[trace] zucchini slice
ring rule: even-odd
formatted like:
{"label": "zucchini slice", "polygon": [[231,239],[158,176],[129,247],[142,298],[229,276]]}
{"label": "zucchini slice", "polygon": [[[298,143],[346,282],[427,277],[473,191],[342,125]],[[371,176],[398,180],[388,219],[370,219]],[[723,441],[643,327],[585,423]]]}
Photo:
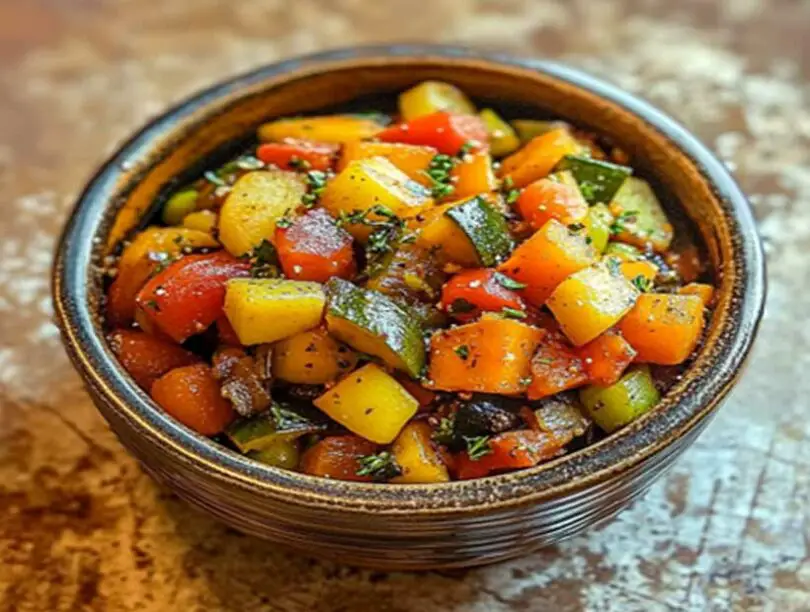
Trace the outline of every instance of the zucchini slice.
{"label": "zucchini slice", "polygon": [[238,420],[228,427],[225,434],[230,440],[241,452],[246,453],[250,451],[263,451],[282,441],[293,440],[307,434],[323,432],[335,427],[335,424],[319,411],[303,404],[299,405],[285,402],[275,402],[268,411],[251,417]]}
{"label": "zucchini slice", "polygon": [[655,193],[647,181],[632,176],[624,184],[610,203],[610,210],[616,219],[614,223],[614,238],[619,241],[628,243],[643,249],[650,247],[655,251],[661,253],[667,251],[675,234],[673,228]]}
{"label": "zucchini slice", "polygon": [[329,333],[356,350],[378,357],[389,366],[402,371],[415,378],[419,377],[425,365],[426,353],[421,320],[409,307],[400,304],[378,291],[358,287],[350,282],[334,277],[325,286],[327,295],[326,323]]}
{"label": "zucchini slice", "polygon": [[576,180],[584,197],[589,204],[606,203],[611,201],[627,179],[633,173],[632,168],[608,162],[580,156],[568,155],[562,159],[555,170],[569,170]]}
{"label": "zucchini slice", "polygon": [[502,214],[481,197],[477,196],[450,208],[444,214],[458,226],[471,242],[477,254],[480,264],[485,267],[491,267],[506,259],[515,246],[506,221]]}

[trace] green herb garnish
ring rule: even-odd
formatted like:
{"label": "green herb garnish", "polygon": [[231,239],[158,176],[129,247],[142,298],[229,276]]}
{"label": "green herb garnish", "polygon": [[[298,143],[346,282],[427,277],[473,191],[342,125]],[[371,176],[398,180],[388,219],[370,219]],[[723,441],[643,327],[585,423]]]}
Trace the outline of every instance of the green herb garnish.
{"label": "green herb garnish", "polygon": [[433,432],[432,437],[437,443],[448,446],[452,443],[454,437],[455,415],[449,415],[451,416],[441,418],[437,427]]}
{"label": "green herb garnish", "polygon": [[468,345],[460,345],[456,347],[455,346],[454,351],[461,359],[465,361],[469,358],[470,352]]}
{"label": "green herb garnish", "polygon": [[643,292],[650,292],[653,288],[653,281],[645,276],[640,274],[633,278],[631,282],[639,291]]}
{"label": "green herb garnish", "polygon": [[610,227],[610,234],[615,235],[620,234],[627,230],[627,223],[634,224],[639,213],[636,209],[629,211],[625,211],[619,214],[614,220]]}
{"label": "green herb garnish", "polygon": [[379,453],[360,457],[358,460],[360,467],[355,473],[359,476],[369,476],[376,481],[386,481],[402,474],[402,469],[397,463],[393,454],[388,451],[383,451]]}
{"label": "green herb garnish", "polygon": [[521,310],[516,309],[509,307],[505,307],[500,311],[505,317],[513,319],[524,319],[528,316],[526,312]]}
{"label": "green herb garnish", "polygon": [[495,280],[503,287],[510,290],[521,290],[526,288],[527,284],[517,281],[509,277],[504,274],[497,272],[494,276]]}
{"label": "green herb garnish", "polygon": [[455,165],[457,160],[448,155],[442,154],[437,154],[431,161],[427,169],[424,173],[431,179],[432,183],[431,191],[434,198],[440,199],[452,195],[455,189],[451,182],[451,172]]}
{"label": "green herb garnish", "polygon": [[464,437],[467,447],[467,453],[470,459],[474,461],[480,460],[480,459],[488,454],[492,453],[492,449],[490,445],[490,440],[489,436],[479,436],[475,437]]}

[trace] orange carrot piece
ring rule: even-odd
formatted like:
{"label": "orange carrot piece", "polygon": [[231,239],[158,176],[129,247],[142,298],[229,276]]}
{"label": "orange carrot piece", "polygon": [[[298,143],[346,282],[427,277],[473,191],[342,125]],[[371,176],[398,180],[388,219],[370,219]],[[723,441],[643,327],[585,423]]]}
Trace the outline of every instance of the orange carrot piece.
{"label": "orange carrot piece", "polygon": [[551,219],[556,219],[566,225],[581,221],[588,215],[588,205],[579,190],[576,186],[543,178],[528,185],[521,193],[517,201],[517,210],[533,229],[539,229]]}
{"label": "orange carrot piece", "polygon": [[619,264],[619,269],[622,275],[628,280],[633,281],[640,276],[650,282],[654,281],[658,273],[658,267],[652,262],[645,260],[640,260],[636,261],[627,261]]}
{"label": "orange carrot piece", "polygon": [[531,362],[531,382],[527,391],[528,398],[532,400],[549,396],[559,392],[579,386],[588,382],[588,377],[582,360],[561,332],[544,329],[545,333]]}
{"label": "orange carrot piece", "polygon": [[500,171],[500,177],[509,177],[516,187],[523,187],[548,175],[562,158],[567,155],[577,153],[581,147],[566,128],[558,128],[536,137],[515,153],[503,160]]}
{"label": "orange carrot piece", "polygon": [[497,188],[497,181],[492,166],[492,160],[490,154],[484,151],[466,155],[463,160],[456,164],[451,172],[451,180],[454,187],[454,192],[450,197],[454,200],[492,192]]}
{"label": "orange carrot piece", "polygon": [[695,295],[685,295],[648,293],[640,295],[635,305],[619,324],[619,329],[624,337],[637,352],[636,361],[667,365],[676,365],[686,360],[697,345],[704,325],[704,305],[700,297]]}
{"label": "orange carrot piece", "polygon": [[384,157],[411,179],[427,187],[432,186],[432,180],[425,174],[438,151],[433,147],[395,143],[356,141],[344,144],[337,168],[338,172],[344,169],[351,161],[376,157]]}
{"label": "orange carrot piece", "polygon": [[113,352],[117,357],[126,371],[131,375],[140,386],[148,391],[153,383],[168,371],[178,367],[190,365],[200,361],[196,355],[180,347],[170,340],[166,341],[141,331],[131,330],[117,330],[108,335],[108,341]]}
{"label": "orange carrot piece", "polygon": [[486,392],[500,394],[514,394],[523,392],[528,385],[531,366],[531,358],[543,335],[543,331],[519,322],[485,315],[482,319],[477,322],[435,332],[431,339],[429,378],[433,388],[448,391]]}
{"label": "orange carrot piece", "polygon": [[498,267],[499,271],[528,286],[521,293],[528,301],[537,306],[542,306],[558,285],[570,275],[592,264],[598,258],[595,250],[587,243],[584,233],[571,231],[556,219],[552,219],[514,251],[509,259]]}
{"label": "orange carrot piece", "polygon": [[601,386],[608,387],[618,382],[626,368],[630,365],[636,355],[636,351],[620,334],[613,330],[609,330],[579,349],[579,355],[582,361],[590,383]]}
{"label": "orange carrot piece", "polygon": [[362,467],[358,460],[364,456],[374,453],[377,448],[376,444],[358,436],[346,435],[344,436],[333,436],[325,438],[311,447],[303,454],[300,467],[301,471],[307,474],[340,480],[359,481],[372,481],[371,476],[358,476],[357,471]]}
{"label": "orange carrot piece", "polygon": [[235,412],[230,402],[222,397],[219,384],[214,377],[211,368],[204,364],[196,364],[173,369],[153,383],[151,391],[152,398],[169,414],[188,427],[203,435],[210,436],[222,432],[235,416]]}

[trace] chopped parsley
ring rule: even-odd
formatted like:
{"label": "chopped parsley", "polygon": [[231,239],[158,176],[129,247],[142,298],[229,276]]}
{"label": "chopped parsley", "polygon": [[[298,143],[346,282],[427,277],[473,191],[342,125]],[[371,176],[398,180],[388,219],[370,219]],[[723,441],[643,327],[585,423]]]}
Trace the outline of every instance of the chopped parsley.
{"label": "chopped parsley", "polygon": [[460,345],[456,347],[455,346],[454,351],[462,360],[466,361],[470,355],[470,351],[468,345]]}
{"label": "chopped parsley", "polygon": [[519,200],[520,190],[514,187],[514,180],[508,176],[503,179],[501,186],[501,192],[504,196],[506,203],[511,206]]}
{"label": "chopped parsley", "polygon": [[515,319],[524,319],[527,317],[527,313],[521,310],[509,307],[505,307],[500,311],[506,318]]}
{"label": "chopped parsley", "polygon": [[369,476],[376,481],[386,481],[402,474],[402,469],[397,463],[393,454],[388,451],[382,451],[379,453],[360,457],[358,460],[360,466],[356,473],[359,476]]}
{"label": "chopped parsley", "polygon": [[448,155],[442,154],[437,154],[432,159],[425,173],[432,183],[431,191],[434,198],[442,198],[447,197],[453,194],[455,189],[451,181],[451,172],[457,161]]}
{"label": "chopped parsley", "polygon": [[620,234],[627,230],[627,224],[636,223],[638,212],[637,210],[631,210],[629,211],[625,211],[616,216],[610,227],[610,234],[615,235]]}
{"label": "chopped parsley", "polygon": [[463,159],[467,155],[475,148],[479,146],[479,142],[472,140],[468,140],[461,146],[457,154],[457,158]]}
{"label": "chopped parsley", "polygon": [[632,279],[632,283],[639,291],[644,292],[650,292],[653,288],[653,281],[641,274],[640,274]]}
{"label": "chopped parsley", "polygon": [[[252,278],[275,278],[279,276],[278,263],[278,258],[276,250],[272,243],[265,239],[251,252],[243,257],[249,260],[251,264],[250,273]],[[281,222],[285,218],[281,218],[277,224]]]}
{"label": "chopped parsley", "polygon": [[306,183],[309,190],[302,198],[303,204],[308,208],[312,208],[318,200],[327,185],[328,176],[326,172],[315,170],[309,170],[306,175]]}
{"label": "chopped parsley", "polygon": [[479,460],[488,454],[492,453],[492,449],[490,445],[490,440],[489,436],[479,436],[475,437],[464,437],[467,447],[467,453],[470,459],[474,461]]}
{"label": "chopped parsley", "polygon": [[454,436],[455,418],[453,414],[447,417],[442,417],[437,427],[434,431],[432,436],[435,441],[443,445],[448,446],[452,443]]}
{"label": "chopped parsley", "polygon": [[494,277],[496,281],[503,287],[510,290],[521,290],[526,288],[527,284],[517,281],[501,273],[495,273]]}
{"label": "chopped parsley", "polygon": [[582,223],[573,223],[568,225],[568,227],[569,231],[574,232],[579,232],[585,229],[585,225]]}

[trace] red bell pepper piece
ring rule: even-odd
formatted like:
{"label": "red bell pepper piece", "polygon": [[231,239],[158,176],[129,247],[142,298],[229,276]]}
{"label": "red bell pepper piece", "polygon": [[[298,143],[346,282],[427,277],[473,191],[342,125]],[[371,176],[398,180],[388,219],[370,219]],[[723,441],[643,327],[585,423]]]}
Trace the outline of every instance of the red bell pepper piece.
{"label": "red bell pepper piece", "polygon": [[300,139],[286,138],[280,142],[266,143],[259,145],[256,155],[263,163],[274,165],[282,169],[295,170],[312,170],[327,171],[333,168],[339,146],[331,143],[322,143]]}
{"label": "red bell pepper piece", "polygon": [[525,312],[526,307],[519,294],[507,287],[510,283],[515,284],[511,279],[491,269],[470,269],[461,272],[453,276],[442,288],[441,307],[454,318],[461,321],[470,321],[476,319],[482,311],[501,312],[505,309],[510,309],[516,311]]}
{"label": "red bell pepper piece", "polygon": [[554,181],[547,178],[543,178],[528,185],[521,193],[517,201],[517,209],[520,214],[534,230],[538,230],[552,219],[556,219],[566,225],[581,221],[588,215],[588,205],[576,186]]}
{"label": "red bell pepper piece", "polygon": [[555,329],[544,329],[545,333],[532,359],[531,367],[532,379],[527,391],[527,397],[531,400],[539,399],[587,383],[589,379],[582,360],[563,334]]}
{"label": "red bell pepper piece", "polygon": [[436,393],[424,387],[418,382],[404,375],[397,375],[396,377],[398,382],[404,387],[407,392],[417,400],[421,409],[429,407],[437,397]]}
{"label": "red bell pepper piece", "polygon": [[359,461],[361,457],[375,453],[378,445],[359,436],[346,435],[344,436],[332,436],[323,439],[308,449],[302,456],[300,468],[303,473],[340,480],[363,481],[372,481],[371,476],[361,476],[356,473],[362,468]]}
{"label": "red bell pepper piece", "polygon": [[461,480],[478,478],[486,476],[497,471],[531,467],[558,454],[562,446],[559,440],[549,433],[527,430],[505,432],[498,435],[489,440],[489,452],[477,459],[471,459],[466,450],[456,455],[454,465],[456,477]]}
{"label": "red bell pepper piece", "polygon": [[610,386],[618,382],[626,368],[630,365],[636,355],[636,351],[617,331],[608,330],[589,343],[581,347],[578,352],[582,361],[590,383],[602,386]]}
{"label": "red bell pepper piece", "polygon": [[281,266],[284,273],[289,279],[321,282],[325,282],[332,277],[351,278],[356,271],[351,235],[336,225],[334,220],[324,209],[314,209],[297,218],[287,227],[276,226],[275,242]]}
{"label": "red bell pepper piece", "polygon": [[140,386],[148,391],[154,381],[170,370],[183,366],[194,364],[200,361],[196,355],[168,341],[157,338],[141,331],[120,329],[113,332],[108,336],[110,347],[124,368],[135,380]]}
{"label": "red bell pepper piece", "polygon": [[211,368],[203,363],[174,369],[155,381],[151,389],[152,398],[169,414],[188,427],[203,435],[211,436],[220,433],[235,417],[235,412],[230,402],[222,397],[219,384],[214,377]]}
{"label": "red bell pepper piece", "polygon": [[187,256],[173,263],[150,280],[138,293],[135,303],[156,326],[175,341],[181,343],[191,336],[205,330],[222,315],[227,279],[250,276],[250,262],[236,259],[224,250],[211,254]]}
{"label": "red bell pepper piece", "polygon": [[394,142],[435,147],[441,154],[454,155],[459,153],[465,145],[471,145],[471,150],[482,150],[487,148],[488,136],[485,125],[481,119],[474,115],[457,114],[445,111],[439,111],[434,113],[418,117],[408,122],[392,126],[376,135],[382,142]]}

